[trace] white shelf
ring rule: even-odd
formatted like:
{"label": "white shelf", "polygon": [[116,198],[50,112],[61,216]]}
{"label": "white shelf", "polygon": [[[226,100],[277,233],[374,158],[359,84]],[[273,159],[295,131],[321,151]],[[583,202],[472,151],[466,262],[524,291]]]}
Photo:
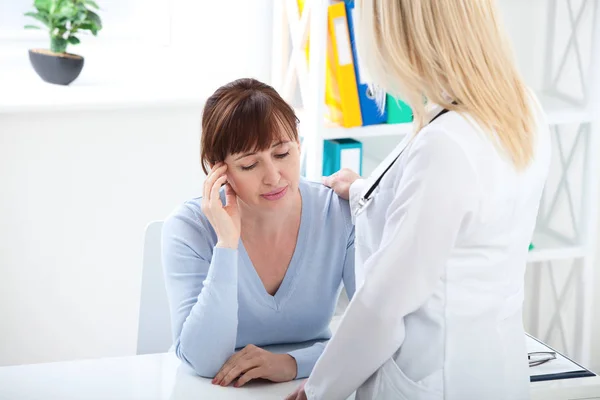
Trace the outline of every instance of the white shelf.
{"label": "white shelf", "polygon": [[[390,136],[401,136],[412,133],[413,123],[387,124],[383,124],[346,128],[333,124],[325,122],[323,129],[323,140],[347,138],[353,138],[357,139],[373,137]],[[550,125],[591,122],[594,118],[593,113],[588,109],[582,106],[576,106],[553,96],[538,94],[538,97],[547,115],[548,121]],[[302,121],[304,110],[297,110],[297,114]]]}
{"label": "white shelf", "polygon": [[528,262],[536,262],[553,261],[565,259],[583,258],[586,254],[584,247],[577,244],[567,243],[541,231],[535,231],[532,241],[534,249],[529,252],[528,258]]}
{"label": "white shelf", "polygon": [[323,137],[325,140],[332,139],[349,138],[348,137],[357,139],[370,137],[383,136],[402,136],[406,134],[412,133],[413,125],[412,123],[401,123],[399,124],[384,124],[372,125],[361,127],[345,128],[333,125],[326,125],[323,133]]}
{"label": "white shelf", "polygon": [[594,118],[593,112],[583,106],[573,105],[554,96],[548,95],[542,95],[538,94],[538,97],[547,115],[548,121],[550,125],[554,125],[576,123],[582,123],[591,122]]}

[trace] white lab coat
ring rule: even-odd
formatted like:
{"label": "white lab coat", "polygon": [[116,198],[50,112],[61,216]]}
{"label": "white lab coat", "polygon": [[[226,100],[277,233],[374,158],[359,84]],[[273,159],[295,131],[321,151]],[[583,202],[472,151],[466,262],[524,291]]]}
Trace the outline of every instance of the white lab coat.
{"label": "white lab coat", "polygon": [[[371,202],[356,218],[356,240],[357,290],[336,332],[316,365],[305,387],[308,399],[344,400],[356,390],[356,399],[457,400],[516,400],[529,398],[529,376],[522,316],[522,308],[526,259],[550,159],[550,133],[539,104],[533,100],[537,123],[535,158],[525,171],[518,172],[473,120],[453,112],[447,113],[424,128],[408,145],[380,183]],[[352,209],[356,211],[357,201],[376,176],[355,182],[350,191]],[[400,151],[402,144],[378,167],[383,170]],[[432,115],[441,109],[435,106]]]}

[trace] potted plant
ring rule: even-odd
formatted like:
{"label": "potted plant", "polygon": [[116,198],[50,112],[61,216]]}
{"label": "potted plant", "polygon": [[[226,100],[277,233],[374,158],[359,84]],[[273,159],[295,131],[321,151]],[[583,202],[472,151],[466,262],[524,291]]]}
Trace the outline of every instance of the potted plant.
{"label": "potted plant", "polygon": [[[50,49],[29,49],[29,55],[30,61],[35,71],[44,81],[55,84],[68,85],[78,77],[84,65],[84,57],[66,52],[68,44],[75,45],[80,44],[79,34],[83,32],[91,32],[95,37],[102,28],[101,17],[93,10],[99,10],[98,4],[91,0],[34,0],[34,6],[37,11],[24,13],[27,17],[31,17],[42,23],[49,32],[50,40]],[[41,29],[35,25],[26,25],[25,29]]]}

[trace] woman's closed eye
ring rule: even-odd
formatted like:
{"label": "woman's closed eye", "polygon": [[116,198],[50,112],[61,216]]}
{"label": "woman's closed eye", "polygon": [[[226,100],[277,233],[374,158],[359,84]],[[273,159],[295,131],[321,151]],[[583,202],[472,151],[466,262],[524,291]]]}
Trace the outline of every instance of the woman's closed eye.
{"label": "woman's closed eye", "polygon": [[241,166],[241,169],[245,171],[248,171],[254,169],[257,164],[256,162],[251,165],[247,166]]}
{"label": "woman's closed eye", "polygon": [[[256,162],[252,164],[247,166],[241,166],[241,169],[244,171],[248,171],[254,169],[258,163],[259,162]],[[274,157],[278,159],[283,159],[289,156],[290,152],[288,150],[287,152],[279,154],[275,154]]]}

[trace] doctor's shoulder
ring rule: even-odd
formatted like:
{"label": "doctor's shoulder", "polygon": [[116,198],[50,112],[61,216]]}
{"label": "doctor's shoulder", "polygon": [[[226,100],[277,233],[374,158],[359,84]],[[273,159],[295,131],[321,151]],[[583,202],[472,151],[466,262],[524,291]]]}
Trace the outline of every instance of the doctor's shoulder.
{"label": "doctor's shoulder", "polygon": [[425,162],[432,168],[444,169],[449,168],[448,173],[452,170],[458,160],[465,160],[474,168],[473,159],[482,156],[490,151],[491,143],[489,136],[468,116],[464,116],[452,112],[445,115],[443,120],[439,120],[425,127],[416,134],[407,148],[405,162],[412,161]]}
{"label": "doctor's shoulder", "polygon": [[311,207],[316,216],[318,216],[317,222],[325,227],[330,227],[338,232],[341,226],[348,237],[353,231],[353,224],[351,214],[350,206],[348,201],[340,197],[330,188],[319,182],[319,183],[302,179],[302,183],[310,194]]}

